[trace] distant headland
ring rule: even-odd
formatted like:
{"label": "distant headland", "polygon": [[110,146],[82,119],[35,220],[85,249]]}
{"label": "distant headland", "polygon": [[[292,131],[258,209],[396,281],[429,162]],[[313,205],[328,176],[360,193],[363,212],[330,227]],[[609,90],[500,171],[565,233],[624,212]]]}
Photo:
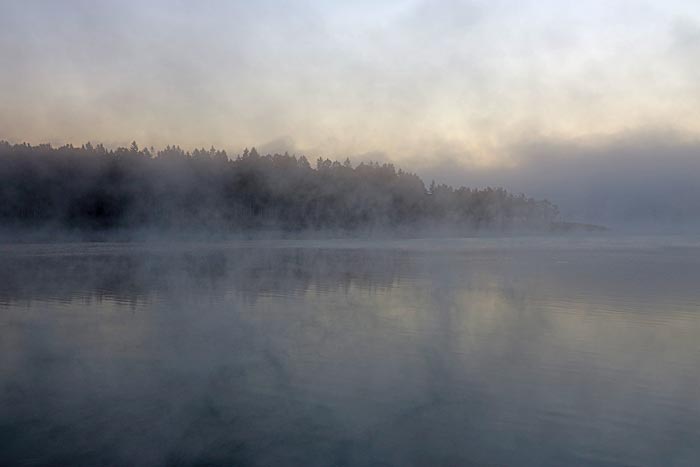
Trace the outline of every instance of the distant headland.
{"label": "distant headland", "polygon": [[415,174],[398,169],[392,164],[371,162],[354,165],[347,159],[343,162],[320,158],[312,165],[304,155],[274,154],[261,155],[253,148],[233,157],[218,149],[197,149],[188,153],[176,145],[157,151],[133,144],[128,148],[107,149],[102,145],[86,144],[80,147],[0,143],[0,221],[5,229],[61,228],[82,231],[106,231],[118,229],[146,228],[204,230],[237,232],[272,229],[288,232],[330,229],[341,231],[412,229],[454,229],[461,232],[486,230],[505,231],[521,229],[559,232],[577,230],[599,231],[602,227],[559,222],[559,208],[547,200],[537,200],[499,188],[476,189],[432,183],[427,185]]}

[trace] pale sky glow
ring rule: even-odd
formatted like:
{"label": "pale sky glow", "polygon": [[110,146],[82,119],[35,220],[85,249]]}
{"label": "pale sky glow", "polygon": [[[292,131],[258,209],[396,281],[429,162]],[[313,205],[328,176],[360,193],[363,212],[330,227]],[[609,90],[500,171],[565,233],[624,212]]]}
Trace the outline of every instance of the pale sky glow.
{"label": "pale sky glow", "polygon": [[2,0],[0,10],[0,138],[12,141],[126,144],[134,138],[143,145],[219,146],[235,152],[249,145],[337,158],[374,156],[418,166],[446,158],[465,165],[510,166],[517,163],[508,148],[535,140],[571,140],[662,128],[694,137],[700,130],[700,2],[690,1],[434,1],[357,1],[123,2]]}

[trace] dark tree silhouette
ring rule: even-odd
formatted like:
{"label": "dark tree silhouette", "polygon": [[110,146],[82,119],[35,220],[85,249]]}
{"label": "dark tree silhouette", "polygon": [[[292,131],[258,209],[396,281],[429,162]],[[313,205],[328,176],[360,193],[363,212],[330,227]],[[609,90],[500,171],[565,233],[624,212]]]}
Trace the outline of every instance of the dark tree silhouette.
{"label": "dark tree silhouette", "polygon": [[548,228],[558,215],[557,207],[545,200],[538,201],[497,188],[478,189],[458,188],[432,183],[428,191],[419,176],[395,168],[392,164],[362,163],[354,168],[348,158],[342,163],[319,157],[313,169],[305,157],[286,154],[261,155],[253,148],[230,160],[225,151],[197,149],[190,153],[177,146],[169,146],[156,153],[133,142],[129,148],[107,149],[102,145],[85,144],[81,147],[0,143],[0,221],[5,228],[50,226],[86,230],[144,227],[241,230],[260,229],[341,229],[430,228],[477,229]]}

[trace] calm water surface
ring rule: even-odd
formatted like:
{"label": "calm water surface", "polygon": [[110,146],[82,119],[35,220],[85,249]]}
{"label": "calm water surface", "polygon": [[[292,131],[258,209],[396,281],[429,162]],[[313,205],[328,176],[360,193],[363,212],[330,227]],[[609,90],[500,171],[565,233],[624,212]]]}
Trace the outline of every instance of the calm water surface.
{"label": "calm water surface", "polygon": [[0,465],[132,466],[189,465],[274,466],[650,465],[700,465],[700,238],[498,239],[311,242],[250,242],[207,244],[98,244],[0,245]]}

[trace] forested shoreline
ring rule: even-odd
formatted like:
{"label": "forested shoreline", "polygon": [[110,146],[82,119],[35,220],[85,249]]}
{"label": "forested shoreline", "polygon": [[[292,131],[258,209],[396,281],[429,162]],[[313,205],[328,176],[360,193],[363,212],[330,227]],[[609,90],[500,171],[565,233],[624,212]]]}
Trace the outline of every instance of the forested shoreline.
{"label": "forested shoreline", "polygon": [[428,186],[415,174],[395,168],[392,164],[340,162],[319,158],[313,166],[305,157],[286,154],[260,155],[254,148],[234,157],[213,148],[187,152],[176,146],[157,151],[132,144],[130,148],[107,149],[102,145],[64,146],[57,148],[47,145],[11,144],[2,140],[0,144],[0,222],[5,229],[62,228],[85,231],[104,231],[139,228],[180,229],[237,232],[270,229],[289,231],[333,229],[345,231],[391,229],[441,229],[475,230],[548,229],[558,218],[558,208],[548,201],[512,194],[501,188],[472,189],[432,183]]}

